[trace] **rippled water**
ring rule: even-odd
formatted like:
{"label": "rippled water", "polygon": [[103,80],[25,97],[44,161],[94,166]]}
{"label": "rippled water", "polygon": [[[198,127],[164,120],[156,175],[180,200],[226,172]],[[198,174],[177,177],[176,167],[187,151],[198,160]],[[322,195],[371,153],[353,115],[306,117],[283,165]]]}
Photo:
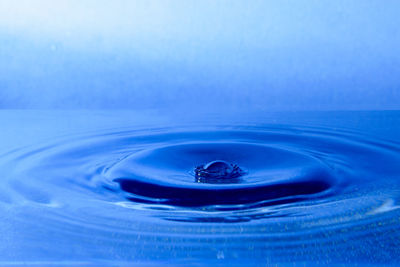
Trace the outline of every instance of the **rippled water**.
{"label": "rippled water", "polygon": [[[400,262],[398,248],[400,244],[400,145],[397,141],[400,117],[398,112],[297,114],[291,113],[225,118],[216,117],[208,120],[193,120],[183,117],[179,119],[150,114],[122,112],[106,113],[71,112],[64,113],[7,111],[0,114],[4,131],[2,135],[0,165],[2,176],[0,197],[2,237],[0,248],[3,263],[72,264],[101,263],[119,264],[138,263],[245,263],[263,264],[300,262],[331,263],[395,264]],[[195,168],[216,160],[222,160],[241,169],[241,175],[229,178],[201,179],[196,174]]]}

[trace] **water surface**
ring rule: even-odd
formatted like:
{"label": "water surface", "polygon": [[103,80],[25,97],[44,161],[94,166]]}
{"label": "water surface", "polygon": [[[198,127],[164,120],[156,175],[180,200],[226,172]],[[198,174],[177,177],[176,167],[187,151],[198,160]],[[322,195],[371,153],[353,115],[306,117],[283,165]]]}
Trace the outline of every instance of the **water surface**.
{"label": "water surface", "polygon": [[[2,238],[0,242],[1,263],[58,264],[74,265],[97,264],[152,264],[167,263],[238,264],[251,262],[257,265],[276,263],[308,263],[399,264],[400,258],[397,249],[399,245],[400,147],[397,139],[400,132],[400,113],[396,111],[366,112],[283,112],[277,113],[249,112],[238,115],[205,114],[196,117],[180,114],[161,115],[151,111],[91,111],[14,111],[0,111],[2,128],[0,146],[0,168],[2,172],[0,199]],[[226,179],[198,179],[195,168],[216,160],[223,160],[241,168],[241,175]]]}

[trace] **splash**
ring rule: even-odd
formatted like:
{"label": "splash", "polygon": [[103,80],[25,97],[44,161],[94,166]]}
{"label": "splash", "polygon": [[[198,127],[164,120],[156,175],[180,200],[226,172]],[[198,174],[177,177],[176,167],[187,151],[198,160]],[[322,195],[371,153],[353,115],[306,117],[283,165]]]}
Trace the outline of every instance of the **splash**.
{"label": "splash", "polygon": [[244,171],[236,165],[222,160],[215,160],[206,164],[196,167],[194,172],[195,172],[196,181],[199,182],[205,182],[205,183],[213,181],[216,182],[220,181],[221,182],[237,178],[245,174],[245,171]]}

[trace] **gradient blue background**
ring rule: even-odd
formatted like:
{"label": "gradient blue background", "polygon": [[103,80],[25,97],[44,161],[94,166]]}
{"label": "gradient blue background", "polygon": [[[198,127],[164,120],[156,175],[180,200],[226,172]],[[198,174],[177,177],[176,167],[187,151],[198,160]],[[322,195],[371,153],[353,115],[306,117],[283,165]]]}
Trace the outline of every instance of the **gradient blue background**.
{"label": "gradient blue background", "polygon": [[286,0],[274,1],[135,1],[24,0],[14,1],[0,0],[0,108],[121,109],[176,109],[195,112],[201,110],[237,110],[252,109],[275,110],[327,110],[400,109],[400,2],[393,0],[343,1]]}
{"label": "gradient blue background", "polygon": [[[0,185],[0,265],[68,266],[73,265],[128,265],[191,264],[250,264],[259,265],[293,263],[316,265],[399,265],[400,229],[399,163],[400,109],[400,0],[287,0],[267,1],[245,0],[158,0],[0,0],[0,110],[0,171],[2,178]],[[283,188],[265,193],[265,201],[250,204],[230,205],[207,209],[187,209],[164,205],[162,197],[175,189],[162,187],[176,177],[176,188],[195,187],[179,177],[195,180],[188,174],[197,166],[232,152],[229,160],[247,170],[246,162],[255,158],[257,169],[277,174],[265,176]],[[117,188],[112,170],[121,165],[138,156],[137,164],[132,161],[134,170],[128,177],[143,179],[143,188],[137,188],[145,201],[163,204],[140,204],[133,199],[123,206],[126,194]],[[261,184],[251,177],[238,184],[238,201],[246,200],[246,195]],[[293,192],[287,199],[298,199],[296,206],[284,207],[273,195],[281,191]],[[301,187],[312,187],[323,182],[331,187],[326,191],[307,197]],[[291,154],[276,165],[275,150]],[[149,184],[160,181],[160,188],[151,193],[145,179],[149,175]],[[190,204],[187,191],[172,198]],[[248,149],[217,151],[218,144]],[[270,155],[253,153],[255,146],[271,151]],[[209,149],[209,159],[197,157]],[[297,178],[309,181],[306,185],[297,183]],[[198,152],[188,147],[200,146]],[[141,164],[140,153],[146,156]],[[212,189],[203,184],[205,191]]]}

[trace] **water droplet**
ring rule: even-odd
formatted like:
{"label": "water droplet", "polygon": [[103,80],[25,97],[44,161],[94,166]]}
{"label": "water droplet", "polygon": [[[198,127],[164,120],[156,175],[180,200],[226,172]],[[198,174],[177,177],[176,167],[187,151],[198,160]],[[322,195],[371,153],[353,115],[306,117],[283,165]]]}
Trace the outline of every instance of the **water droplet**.
{"label": "water droplet", "polygon": [[231,178],[235,178],[241,176],[244,172],[236,165],[227,162],[222,160],[215,160],[204,165],[198,166],[195,170],[196,177],[201,178],[210,178],[214,179]]}

